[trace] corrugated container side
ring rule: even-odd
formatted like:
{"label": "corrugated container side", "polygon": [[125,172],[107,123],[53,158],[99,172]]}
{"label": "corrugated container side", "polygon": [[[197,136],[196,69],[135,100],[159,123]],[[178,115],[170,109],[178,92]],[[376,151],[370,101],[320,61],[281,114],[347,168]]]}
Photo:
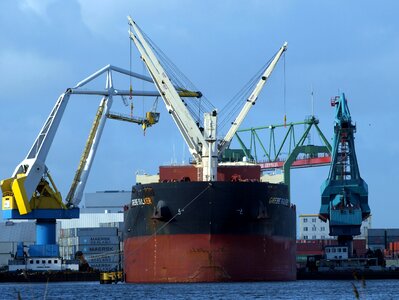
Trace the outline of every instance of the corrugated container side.
{"label": "corrugated container side", "polygon": [[78,250],[82,251],[84,254],[99,253],[115,251],[119,251],[119,244],[117,245],[80,245],[78,246]]}
{"label": "corrugated container side", "polygon": [[77,242],[78,245],[90,245],[107,244],[111,244],[115,245],[119,243],[119,237],[117,236],[79,236]]}
{"label": "corrugated container side", "polygon": [[368,236],[368,237],[367,241],[369,245],[376,244],[385,244],[385,237],[383,236]]}
{"label": "corrugated container side", "polygon": [[94,263],[116,263],[120,261],[121,259],[119,254],[109,255],[103,255],[99,254],[101,255],[97,255],[89,256],[91,255],[86,255],[86,260],[87,260],[89,264]]}
{"label": "corrugated container side", "polygon": [[101,227],[113,227],[117,228],[119,227],[119,223],[121,222],[107,222],[105,223],[101,223],[100,222],[99,227],[103,228]]}
{"label": "corrugated container side", "polygon": [[399,241],[399,236],[387,236],[387,243]]}
{"label": "corrugated container side", "polygon": [[98,227],[96,228],[77,228],[77,236],[110,236],[114,235],[115,236],[117,235],[118,229],[113,227]]}
{"label": "corrugated container side", "polygon": [[378,249],[383,250],[385,249],[385,244],[369,244],[368,247],[369,249],[374,251]]}
{"label": "corrugated container side", "polygon": [[119,264],[117,263],[92,263],[94,264],[90,264],[90,268],[91,267],[94,269],[102,271],[114,271],[118,269]]}
{"label": "corrugated container side", "polygon": [[369,228],[368,230],[368,234],[369,238],[371,236],[384,236],[385,234],[385,229],[373,229]]}
{"label": "corrugated container side", "polygon": [[356,250],[356,254],[361,257],[365,256],[366,252],[366,239],[355,239],[353,242],[353,249]]}
{"label": "corrugated container side", "polygon": [[386,229],[386,232],[387,236],[399,237],[399,229]]}

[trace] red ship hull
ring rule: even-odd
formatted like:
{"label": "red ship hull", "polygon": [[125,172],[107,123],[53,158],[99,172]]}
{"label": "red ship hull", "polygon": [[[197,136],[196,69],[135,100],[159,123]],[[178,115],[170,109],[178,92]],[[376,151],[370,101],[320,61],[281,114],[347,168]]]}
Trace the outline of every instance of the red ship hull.
{"label": "red ship hull", "polygon": [[125,266],[126,282],[146,283],[165,282],[202,282],[245,281],[284,281],[296,279],[295,255],[295,242],[290,239],[283,239],[258,236],[191,234],[187,235],[181,234],[179,235],[167,235],[130,238],[125,241]]}
{"label": "red ship hull", "polygon": [[124,228],[124,269],[126,282],[134,283],[145,282],[199,282],[296,280],[296,240],[295,236],[296,216],[295,206],[290,203],[287,196],[287,185],[248,181],[230,182],[223,181],[211,182],[182,182],[144,183],[135,185],[132,190],[132,199],[130,205],[125,207]]}

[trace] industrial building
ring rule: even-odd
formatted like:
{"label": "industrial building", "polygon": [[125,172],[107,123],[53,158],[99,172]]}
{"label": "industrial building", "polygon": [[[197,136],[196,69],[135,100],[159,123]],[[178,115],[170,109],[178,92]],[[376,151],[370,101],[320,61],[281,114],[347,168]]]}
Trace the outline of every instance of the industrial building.
{"label": "industrial building", "polygon": [[[299,240],[316,240],[331,239],[335,238],[329,235],[329,222],[324,222],[318,218],[318,214],[300,214],[299,217]],[[363,221],[360,229],[361,235],[353,237],[356,239],[366,239],[368,231],[371,227],[371,216]]]}
{"label": "industrial building", "polygon": [[[105,270],[114,269],[120,262],[122,258],[119,254],[123,247],[122,243],[123,239],[122,235],[123,223],[123,207],[130,202],[130,191],[101,191],[103,192],[85,193],[85,200],[80,210],[80,215],[79,219],[67,219],[57,220],[57,241],[60,246],[60,256],[66,259],[73,259],[76,251],[82,251],[91,266],[98,269]],[[18,242],[24,242],[25,246],[33,245],[36,240],[36,224],[32,221],[8,221],[0,223],[0,266],[4,266],[8,264],[8,260],[12,258],[16,251]],[[103,252],[113,252],[112,255],[102,255]]]}

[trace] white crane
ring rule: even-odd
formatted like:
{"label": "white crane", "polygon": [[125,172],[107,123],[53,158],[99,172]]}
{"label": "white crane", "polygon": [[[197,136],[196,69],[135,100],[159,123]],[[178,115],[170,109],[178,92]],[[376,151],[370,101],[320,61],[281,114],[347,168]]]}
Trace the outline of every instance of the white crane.
{"label": "white crane", "polygon": [[196,160],[197,166],[203,168],[203,181],[213,181],[217,179],[217,172],[218,158],[230,143],[234,135],[251,108],[255,103],[262,89],[270,76],[282,54],[287,48],[287,42],[282,46],[260,78],[258,83],[232,125],[226,136],[217,143],[217,110],[204,114],[204,132],[200,130],[168,76],[140,29],[129,15],[128,20],[132,30],[129,34],[141,55],[141,58],[145,64],[154,83],[162,97],[168,111],[171,115],[182,135],[188,147],[190,152]]}
{"label": "white crane", "polygon": [[[112,72],[116,72],[143,80],[152,82],[151,78],[113,66],[107,65],[80,82],[73,88],[67,90],[59,97],[26,157],[16,168],[11,178],[2,180],[0,185],[3,193],[3,216],[10,218],[19,218],[41,216],[40,209],[53,209],[53,214],[46,214],[46,218],[62,218],[68,207],[77,207],[82,198],[83,192],[108,114],[113,102],[113,96],[120,96],[140,95],[145,96],[159,96],[158,92],[153,92],[118,90],[114,88],[112,80]],[[67,197],[67,203],[63,203],[60,195],[50,175],[45,162],[63,115],[69,99],[72,94],[97,95],[103,96],[80,163],[70,190]],[[81,89],[85,85],[105,73],[107,77],[105,89],[100,91]]]}

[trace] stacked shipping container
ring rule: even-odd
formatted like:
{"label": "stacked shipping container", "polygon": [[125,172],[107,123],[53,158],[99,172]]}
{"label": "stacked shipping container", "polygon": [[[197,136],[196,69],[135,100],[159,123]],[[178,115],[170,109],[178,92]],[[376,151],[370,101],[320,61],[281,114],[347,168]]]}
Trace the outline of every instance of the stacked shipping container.
{"label": "stacked shipping container", "polygon": [[372,250],[381,249],[379,250],[389,249],[390,243],[399,242],[399,229],[369,229],[368,232],[368,236],[367,243],[368,247]]}
{"label": "stacked shipping container", "polygon": [[110,271],[119,269],[122,260],[121,253],[122,246],[121,243],[120,230],[116,227],[98,227],[94,228],[78,228],[62,229],[60,235],[59,243],[61,256],[67,259],[73,259],[77,251],[81,251],[91,268],[102,271]]}

